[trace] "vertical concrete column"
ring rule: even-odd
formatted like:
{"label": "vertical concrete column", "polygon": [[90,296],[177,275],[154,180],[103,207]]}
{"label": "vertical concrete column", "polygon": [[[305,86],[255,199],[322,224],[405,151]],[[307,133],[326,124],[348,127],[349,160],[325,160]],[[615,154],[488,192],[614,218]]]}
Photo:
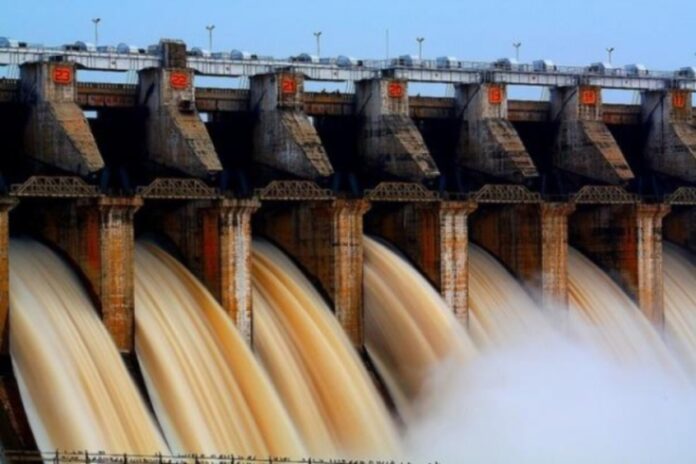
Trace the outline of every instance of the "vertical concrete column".
{"label": "vertical concrete column", "polygon": [[644,154],[650,165],[651,169],[690,182],[696,182],[696,130],[693,126],[692,100],[690,91],[674,89],[666,92],[642,92],[642,118],[648,128],[648,136]]}
{"label": "vertical concrete column", "polygon": [[374,79],[356,82],[356,113],[361,119],[361,131],[359,137],[359,152],[364,161],[365,170],[372,174],[381,172],[393,176],[409,180],[417,181],[438,176],[439,172],[421,135],[409,115],[408,85],[406,81],[391,79]]}
{"label": "vertical concrete column", "polygon": [[573,210],[573,206],[565,203],[542,203],[535,204],[500,205],[480,207],[472,220],[471,235],[473,240],[497,258],[519,279],[533,290],[537,299],[544,307],[561,308],[567,307],[568,296],[567,273],[568,216]]}
{"label": "vertical concrete column", "polygon": [[[103,322],[121,351],[130,352],[134,349],[134,237],[133,220],[135,212],[142,204],[142,200],[134,198],[113,198],[105,197],[98,201],[99,217],[99,232],[100,276],[97,287],[99,292]],[[87,242],[86,246],[89,251],[95,244]]]}
{"label": "vertical concrete column", "polygon": [[567,308],[568,302],[568,273],[567,269],[568,241],[568,216],[575,210],[574,205],[567,203],[542,203],[540,208],[541,232],[541,291],[542,303],[545,308],[554,307]]}
{"label": "vertical concrete column", "polygon": [[212,206],[201,211],[202,236],[201,241],[201,264],[203,280],[224,309],[229,315],[244,338],[251,344],[253,339],[251,284],[251,253],[252,241],[251,218],[260,205],[256,200],[240,200],[224,199],[215,202]]}
{"label": "vertical concrete column", "polygon": [[577,212],[571,219],[571,241],[609,273],[636,302],[645,315],[658,327],[664,323],[664,306],[662,260],[662,220],[669,210],[666,205],[650,204],[636,204],[632,205],[587,207]]}
{"label": "vertical concrete column", "polygon": [[134,346],[134,279],[133,272],[134,242],[133,219],[135,213],[142,204],[142,199],[135,197],[102,197],[96,200],[84,200],[52,207],[46,207],[40,218],[43,222],[41,230],[43,236],[63,250],[67,255],[80,269],[90,284],[92,293],[98,301],[101,315],[105,325],[119,349],[124,352],[131,352]]}
{"label": "vertical concrete column", "polygon": [[360,349],[363,344],[363,303],[362,286],[363,264],[363,216],[369,208],[369,203],[364,200],[337,199],[332,201],[318,201],[290,204],[287,207],[265,211],[259,221],[259,231],[273,240],[298,261],[310,275],[317,280],[321,288],[333,303],[336,316],[355,347]]}
{"label": "vertical concrete column", "polygon": [[31,108],[24,135],[25,152],[31,157],[43,163],[83,176],[91,175],[105,166],[86,118],[77,103],[76,70],[74,63],[63,62],[24,63],[21,68],[21,86],[20,99]]}
{"label": "vertical concrete column", "polygon": [[622,184],[634,178],[633,174],[616,141],[603,121],[602,108],[601,89],[594,86],[580,86],[576,87],[559,87],[551,90],[551,119],[560,123],[554,146],[553,163],[555,167],[583,177],[597,180],[603,183]]}
{"label": "vertical concrete column", "polygon": [[9,301],[9,212],[16,204],[16,200],[8,198],[2,198],[0,201],[0,353],[4,354],[7,353],[9,339],[8,335]]}
{"label": "vertical concrete column", "polygon": [[506,85],[485,83],[477,85],[460,85],[456,87],[455,101],[457,114],[463,118],[457,150],[457,160],[463,167],[516,182],[539,176],[537,170],[517,132],[508,119],[508,110]]}
{"label": "vertical concrete column", "polygon": [[443,201],[443,202],[412,203],[381,209],[369,218],[367,226],[368,231],[385,238],[399,248],[415,263],[418,268],[438,290],[460,320],[466,324],[468,317],[468,217],[477,208],[474,202]]}

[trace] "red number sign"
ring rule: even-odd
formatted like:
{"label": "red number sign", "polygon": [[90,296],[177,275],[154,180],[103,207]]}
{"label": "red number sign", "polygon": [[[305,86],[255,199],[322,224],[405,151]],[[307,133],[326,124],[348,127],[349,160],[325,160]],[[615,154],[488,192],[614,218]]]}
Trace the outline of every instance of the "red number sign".
{"label": "red number sign", "polygon": [[189,77],[187,73],[174,71],[170,75],[170,84],[171,88],[178,90],[186,89],[189,84]]}
{"label": "red number sign", "polygon": [[73,71],[71,67],[63,66],[55,66],[52,71],[52,79],[54,83],[61,85],[68,85],[72,83],[73,77]]}
{"label": "red number sign", "polygon": [[581,89],[581,104],[589,106],[595,106],[598,100],[597,93],[597,89]]}
{"label": "red number sign", "polygon": [[673,107],[678,109],[682,109],[686,107],[687,100],[687,96],[686,93],[682,92],[673,92],[672,95],[672,103]]}
{"label": "red number sign", "polygon": [[282,94],[295,94],[297,90],[297,84],[295,80],[295,79],[288,77],[284,77],[281,81],[281,90]]}
{"label": "red number sign", "polygon": [[488,100],[490,104],[498,105],[502,103],[503,97],[503,92],[500,86],[495,85],[488,88]]}
{"label": "red number sign", "polygon": [[402,98],[405,93],[404,86],[401,82],[393,81],[388,84],[388,96],[391,98]]}

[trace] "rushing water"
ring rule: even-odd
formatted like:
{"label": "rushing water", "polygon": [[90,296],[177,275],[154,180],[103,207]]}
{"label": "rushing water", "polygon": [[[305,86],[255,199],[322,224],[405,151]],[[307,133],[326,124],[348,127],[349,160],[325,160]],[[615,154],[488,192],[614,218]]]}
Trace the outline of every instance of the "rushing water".
{"label": "rushing water", "polygon": [[255,241],[253,257],[254,346],[312,453],[319,456],[392,457],[398,455],[398,438],[390,417],[359,358],[324,300],[294,264],[276,248],[264,241]]}
{"label": "rushing water", "polygon": [[687,370],[693,378],[696,378],[696,258],[675,245],[665,242],[663,256],[665,304],[665,329],[671,343],[684,363]]}
{"label": "rushing water", "polygon": [[267,377],[221,307],[197,279],[176,260],[154,244],[146,242],[136,245],[135,299],[136,309],[136,350],[155,411],[172,451],[183,453],[294,456],[305,456],[305,450],[292,423]]}
{"label": "rushing water", "polygon": [[79,450],[148,454],[168,451],[116,348],[79,280],[65,262],[47,247],[29,240],[12,240],[10,247],[10,352],[23,403],[37,444],[42,451]]}

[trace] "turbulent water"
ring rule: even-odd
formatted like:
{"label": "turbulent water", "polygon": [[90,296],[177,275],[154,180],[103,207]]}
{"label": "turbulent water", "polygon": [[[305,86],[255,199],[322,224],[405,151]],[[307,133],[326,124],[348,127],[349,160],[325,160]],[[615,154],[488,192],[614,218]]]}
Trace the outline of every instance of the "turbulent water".
{"label": "turbulent water", "polygon": [[306,451],[291,421],[267,377],[221,307],[197,279],[176,260],[153,243],[137,243],[135,281],[136,351],[158,419],[173,452],[182,453],[293,456],[306,456]]}
{"label": "turbulent water", "polygon": [[399,448],[397,435],[388,412],[345,334],[322,298],[296,266],[276,248],[266,242],[255,240],[253,251],[254,343],[256,350],[303,436],[310,451],[316,456],[397,457]]}
{"label": "turbulent water", "polygon": [[36,242],[25,240],[12,240],[10,247],[10,351],[16,379],[36,442],[42,451],[67,450],[84,450],[142,454],[167,453],[168,449],[128,373],[117,349],[75,273],[51,250]]}

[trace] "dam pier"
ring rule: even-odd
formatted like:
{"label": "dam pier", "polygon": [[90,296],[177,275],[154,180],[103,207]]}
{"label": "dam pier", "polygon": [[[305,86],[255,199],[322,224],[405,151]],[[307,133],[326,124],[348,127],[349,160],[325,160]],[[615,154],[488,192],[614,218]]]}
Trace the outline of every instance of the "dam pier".
{"label": "dam pier", "polygon": [[[124,356],[134,356],[134,263],[136,238],[155,237],[203,283],[230,317],[249,346],[255,345],[252,296],[252,236],[261,236],[279,247],[299,266],[329,304],[357,352],[364,350],[363,233],[391,242],[440,293],[459,321],[469,324],[469,242],[478,245],[506,267],[547,311],[564,311],[569,304],[568,249],[574,246],[607,272],[658,329],[665,325],[662,238],[696,252],[696,129],[692,95],[696,88],[694,69],[671,73],[592,66],[521,65],[514,62],[470,63],[451,60],[313,60],[303,56],[279,60],[252,55],[214,56],[191,50],[181,41],[164,40],[146,50],[130,47],[94,50],[74,46],[52,49],[13,44],[0,48],[0,65],[14,67],[17,78],[0,79],[0,345],[8,358],[9,236],[31,236],[62,254],[79,272],[108,332]],[[12,426],[0,429],[6,448],[32,448],[10,368],[4,367],[0,381],[1,422]],[[509,100],[510,86],[549,88],[549,101]],[[605,88],[639,92],[640,104],[609,104],[601,99]],[[92,82],[89,77],[99,73],[128,73],[137,82],[128,84]],[[430,84],[450,87],[450,97],[416,96],[408,89]],[[310,91],[317,82],[346,83],[346,92]],[[196,80],[229,78],[230,86],[204,87]]]}

